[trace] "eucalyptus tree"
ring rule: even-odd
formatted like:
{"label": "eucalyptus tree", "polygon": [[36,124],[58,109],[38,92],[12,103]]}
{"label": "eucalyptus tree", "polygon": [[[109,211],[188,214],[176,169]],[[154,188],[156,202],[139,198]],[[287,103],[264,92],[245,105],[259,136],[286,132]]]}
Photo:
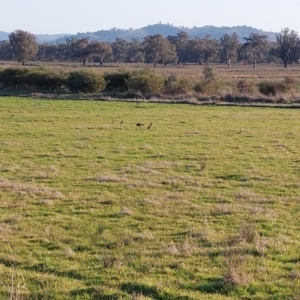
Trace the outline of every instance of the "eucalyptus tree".
{"label": "eucalyptus tree", "polygon": [[216,60],[218,52],[219,46],[219,41],[215,39],[211,39],[210,35],[206,35],[204,39],[203,38],[203,43],[202,56],[205,63],[207,64]]}
{"label": "eucalyptus tree", "polygon": [[105,59],[111,55],[112,55],[113,51],[112,46],[109,44],[105,42],[93,41],[90,46],[94,57],[98,57],[99,59],[100,66],[102,66],[104,62]]}
{"label": "eucalyptus tree", "polygon": [[265,51],[267,48],[269,43],[268,42],[268,37],[267,35],[263,35],[256,33],[252,33],[248,36],[250,37],[244,37],[244,41],[245,39],[246,41],[243,46],[243,48],[246,48],[251,50],[253,58],[253,68],[256,68],[257,61],[257,57],[259,53]]}
{"label": "eucalyptus tree", "polygon": [[195,38],[188,41],[186,49],[188,60],[190,62],[199,63],[200,66],[202,64],[203,56],[203,50],[205,46],[204,40],[198,37],[195,37]]}
{"label": "eucalyptus tree", "polygon": [[183,31],[181,31],[175,36],[168,36],[167,38],[171,44],[175,46],[178,59],[178,63],[186,62],[187,60],[187,47],[189,40],[189,36],[187,32]]}
{"label": "eucalyptus tree", "polygon": [[154,67],[155,69],[157,62],[162,61],[165,66],[168,61],[173,61],[177,58],[175,46],[173,45],[166,39],[161,35],[159,34],[155,34],[157,35],[150,35],[144,38],[144,50],[147,58],[153,62],[154,63]]}
{"label": "eucalyptus tree", "polygon": [[87,37],[77,40],[78,39],[71,39],[68,41],[69,43],[70,54],[73,59],[80,59],[82,62],[83,66],[85,65],[88,58],[93,54],[92,50],[90,46],[90,39]]}
{"label": "eucalyptus tree", "polygon": [[186,49],[187,49],[187,53],[189,61],[194,62],[198,62],[200,66],[202,63],[206,63],[206,64],[216,60],[219,46],[217,40],[213,39],[212,40],[208,34],[205,38],[201,38],[197,37],[193,39],[188,41]]}
{"label": "eucalyptus tree", "polygon": [[111,46],[113,51],[114,61],[117,62],[125,62],[126,59],[128,54],[128,50],[129,46],[127,41],[124,39],[120,38],[116,38],[116,39],[112,44]]}
{"label": "eucalyptus tree", "polygon": [[25,62],[33,58],[34,58],[38,51],[38,44],[34,35],[26,31],[21,30],[17,30],[15,31],[10,33],[9,38],[9,40],[13,50],[15,59],[20,63],[25,64]]}
{"label": "eucalyptus tree", "polygon": [[226,60],[226,62],[229,69],[231,66],[231,59],[235,59],[237,56],[237,50],[239,46],[239,42],[237,33],[233,33],[231,36],[227,34],[223,35],[220,39],[220,52],[221,60]]}
{"label": "eucalyptus tree", "polygon": [[133,38],[128,44],[128,49],[126,61],[133,63],[136,62],[144,62],[144,52],[143,45],[138,38]]}
{"label": "eucalyptus tree", "polygon": [[4,41],[0,41],[0,60],[12,60],[13,58],[13,50],[11,45],[9,41],[5,40]]}
{"label": "eucalyptus tree", "polygon": [[285,68],[290,64],[294,62],[298,62],[300,55],[300,45],[299,36],[298,32],[288,29],[290,28],[285,28],[281,30],[281,32],[277,35],[276,36],[276,47],[271,50],[271,54],[275,55],[281,59],[283,63]]}
{"label": "eucalyptus tree", "polygon": [[108,56],[106,55],[112,54],[112,47],[108,44],[104,42],[94,41],[90,41],[88,37],[77,40],[72,38],[68,40],[67,41],[69,45],[69,52],[70,56],[74,59],[79,59],[82,61],[83,65],[85,65],[87,60],[92,58],[93,57],[97,56],[99,58],[100,64],[101,65],[103,64],[104,58]]}

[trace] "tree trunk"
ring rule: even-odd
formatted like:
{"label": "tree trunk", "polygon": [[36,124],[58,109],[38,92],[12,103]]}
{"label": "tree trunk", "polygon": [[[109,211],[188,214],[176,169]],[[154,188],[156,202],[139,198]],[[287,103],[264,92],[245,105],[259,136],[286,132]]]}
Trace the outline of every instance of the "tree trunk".
{"label": "tree trunk", "polygon": [[256,53],[254,53],[254,57],[253,68],[256,68]]}
{"label": "tree trunk", "polygon": [[154,63],[154,68],[156,68],[157,60],[155,58]]}
{"label": "tree trunk", "polygon": [[284,68],[287,68],[288,63],[286,62],[284,62]]}
{"label": "tree trunk", "polygon": [[83,64],[84,67],[86,64],[86,62],[87,58],[83,58],[82,60]]}
{"label": "tree trunk", "polygon": [[231,61],[229,57],[227,60],[227,65],[229,69],[231,66]]}

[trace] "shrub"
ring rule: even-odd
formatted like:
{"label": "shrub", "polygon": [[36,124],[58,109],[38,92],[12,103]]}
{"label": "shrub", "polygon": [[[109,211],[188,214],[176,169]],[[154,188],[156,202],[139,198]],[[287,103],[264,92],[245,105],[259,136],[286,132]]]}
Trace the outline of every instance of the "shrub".
{"label": "shrub", "polygon": [[223,280],[224,278],[225,287],[228,288],[240,286],[244,286],[248,284],[250,280],[250,276],[246,271],[247,262],[243,252],[243,249],[239,247],[238,248],[230,246],[226,252],[225,253],[225,270]]}
{"label": "shrub", "polygon": [[216,82],[217,80],[217,74],[215,69],[214,66],[207,64],[206,64],[203,69],[203,80],[206,84],[210,84]]}
{"label": "shrub", "polygon": [[284,77],[284,81],[283,79],[284,84],[286,84],[289,89],[292,89],[297,90],[299,87],[299,82],[295,79],[291,77],[288,76]]}
{"label": "shrub", "polygon": [[68,87],[71,91],[87,93],[91,93],[100,92],[104,90],[106,86],[106,82],[103,76],[94,72],[90,71],[72,71],[74,72],[70,72],[67,81],[67,85]]}
{"label": "shrub", "polygon": [[240,93],[245,94],[249,94],[253,93],[254,87],[252,82],[250,82],[245,79],[242,79],[237,82],[236,87]]}
{"label": "shrub", "polygon": [[203,85],[205,85],[201,82],[198,82],[193,86],[193,90],[196,92],[200,93],[204,93],[204,89]]}
{"label": "shrub", "polygon": [[288,91],[289,89],[289,88],[286,83],[282,82],[274,82],[268,81],[264,81],[259,83],[258,84],[258,88],[260,93],[264,95],[273,96],[279,93],[283,93]]}
{"label": "shrub", "polygon": [[164,93],[173,95],[180,94],[184,94],[188,92],[192,89],[192,85],[189,79],[185,78],[177,78],[179,77],[175,74],[171,74],[167,79],[165,82],[163,91]]}
{"label": "shrub", "polygon": [[15,87],[17,84],[19,87],[23,87],[27,85],[27,76],[30,72],[30,70],[26,68],[9,68],[2,70],[0,73],[0,82],[5,84],[6,86],[11,87]]}
{"label": "shrub", "polygon": [[44,68],[29,69],[27,68],[8,68],[0,72],[0,81],[9,87],[17,87],[15,86],[26,88],[49,89],[58,89],[63,87],[66,83],[66,76],[62,73],[55,72],[51,70]]}
{"label": "shrub", "polygon": [[194,91],[197,92],[204,94],[211,95],[215,95],[221,92],[222,86],[223,83],[219,80],[218,80],[214,82],[207,82],[202,80],[202,81],[196,83],[193,87]]}
{"label": "shrub", "polygon": [[130,75],[130,72],[128,71],[120,71],[117,73],[104,74],[104,79],[106,80],[107,84],[106,89],[108,90],[106,91],[111,91],[126,92],[128,89],[128,87],[126,83]]}
{"label": "shrub", "polygon": [[213,95],[214,94],[218,94],[220,91],[223,83],[217,78],[217,74],[215,70],[214,66],[213,66],[206,64],[203,69],[203,74],[202,79],[201,81],[196,83],[193,88],[195,92],[200,92],[200,93]]}
{"label": "shrub", "polygon": [[56,72],[53,71],[45,68],[40,68],[38,69],[32,70],[27,74],[26,79],[27,85],[33,87],[40,89],[49,89],[51,90],[60,89],[66,86],[66,81],[67,79],[65,74]]}
{"label": "shrub", "polygon": [[162,88],[163,88],[164,80],[162,77],[156,76],[154,72],[149,70],[145,70],[141,71],[133,72],[130,76],[126,82],[129,91],[136,92],[141,92],[142,94],[151,93],[157,93],[161,92]]}

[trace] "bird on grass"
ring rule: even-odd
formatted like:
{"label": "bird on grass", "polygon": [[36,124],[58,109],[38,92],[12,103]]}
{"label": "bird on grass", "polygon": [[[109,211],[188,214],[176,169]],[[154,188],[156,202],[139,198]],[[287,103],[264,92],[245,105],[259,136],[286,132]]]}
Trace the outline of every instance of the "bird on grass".
{"label": "bird on grass", "polygon": [[140,128],[142,126],[143,126],[145,125],[141,123],[137,123],[136,126]]}
{"label": "bird on grass", "polygon": [[150,123],[150,124],[147,128],[147,129],[151,129],[152,127],[152,123]]}
{"label": "bird on grass", "polygon": [[121,120],[120,124],[124,123],[123,122],[123,120]]}

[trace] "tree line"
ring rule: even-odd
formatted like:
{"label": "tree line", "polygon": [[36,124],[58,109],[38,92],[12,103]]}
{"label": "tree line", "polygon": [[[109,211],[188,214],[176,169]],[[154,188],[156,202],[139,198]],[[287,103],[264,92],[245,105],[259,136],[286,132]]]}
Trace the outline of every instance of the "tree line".
{"label": "tree line", "polygon": [[38,44],[34,35],[26,31],[20,30],[16,30],[9,35],[9,40],[0,42],[0,60],[16,60],[20,63],[25,64],[28,60],[50,62],[60,61],[64,62],[71,61],[81,61],[84,66],[88,62],[99,63],[100,66],[105,62],[128,63],[153,63],[154,67],[159,63],[166,65],[170,63],[196,63],[200,64],[217,63],[223,63],[230,67],[232,62],[249,63],[253,63],[254,69],[257,63],[278,63],[282,62],[285,69],[290,64],[299,62],[300,54],[300,43],[299,34],[295,31],[285,27],[276,37],[276,42],[272,42],[268,41],[268,36],[256,33],[252,33],[247,37],[243,37],[244,43],[240,43],[237,33],[231,35],[225,34],[219,40],[213,39],[208,35],[202,39],[198,37],[191,39],[187,33],[182,31],[173,36],[169,36],[165,38],[159,34],[146,36],[142,42],[135,37],[129,42],[118,37],[113,43],[106,42],[92,41],[87,37],[80,39],[68,38],[65,43],[57,44]]}

